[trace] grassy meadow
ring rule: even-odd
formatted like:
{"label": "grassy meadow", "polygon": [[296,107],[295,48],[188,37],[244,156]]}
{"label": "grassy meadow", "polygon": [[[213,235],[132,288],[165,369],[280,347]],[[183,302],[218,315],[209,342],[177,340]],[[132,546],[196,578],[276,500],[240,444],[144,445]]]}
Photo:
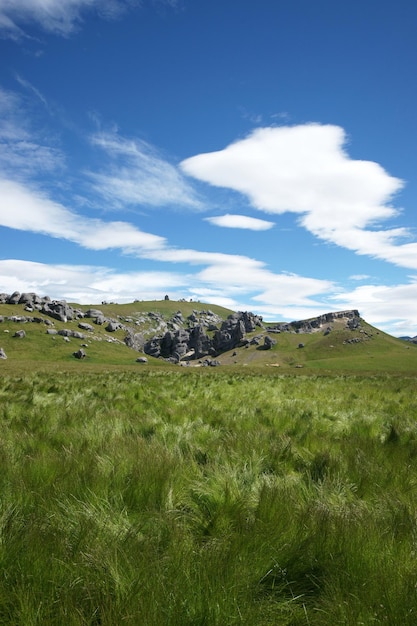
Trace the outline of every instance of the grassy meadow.
{"label": "grassy meadow", "polygon": [[204,626],[357,625],[383,624],[409,626],[417,624],[417,416],[416,377],[409,374],[348,375],[282,374],[279,370],[258,372],[220,368],[147,368],[134,371],[52,371],[0,373],[0,625]]}

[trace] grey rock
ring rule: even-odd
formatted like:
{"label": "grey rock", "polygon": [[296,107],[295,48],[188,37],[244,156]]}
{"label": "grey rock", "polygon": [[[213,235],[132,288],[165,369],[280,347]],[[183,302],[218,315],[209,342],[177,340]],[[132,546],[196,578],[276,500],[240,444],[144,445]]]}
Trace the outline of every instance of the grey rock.
{"label": "grey rock", "polygon": [[79,339],[83,339],[85,338],[84,334],[81,333],[77,331],[75,331],[71,329],[61,329],[56,333],[59,335],[67,338],[71,337]]}
{"label": "grey rock", "polygon": [[30,305],[34,304],[37,297],[35,293],[22,293],[20,296],[18,303],[21,304],[25,304]]}
{"label": "grey rock", "polygon": [[3,360],[7,359],[7,356],[3,348],[0,348],[0,359],[4,359]]}
{"label": "grey rock", "polygon": [[277,342],[267,335],[264,338],[264,348],[267,349],[271,349],[276,343]]}
{"label": "grey rock", "polygon": [[13,294],[8,297],[7,303],[10,304],[18,304],[20,297],[20,293],[17,291],[16,290]]}
{"label": "grey rock", "polygon": [[143,351],[144,345],[144,338],[142,333],[136,333],[128,332],[124,339],[126,346],[137,351]]}
{"label": "grey rock", "polygon": [[206,333],[203,325],[197,324],[191,331],[189,337],[188,346],[190,350],[194,350],[194,354],[197,359],[207,355],[211,352],[212,348],[212,344],[211,340]]}
{"label": "grey rock", "polygon": [[114,332],[120,329],[122,326],[119,322],[113,321],[109,321],[105,329],[106,331],[110,332]]}
{"label": "grey rock", "polygon": [[92,308],[87,310],[84,315],[88,318],[96,318],[103,317],[104,319],[104,315],[102,311],[97,309]]}
{"label": "grey rock", "polygon": [[14,337],[19,338],[23,338],[27,335],[26,334],[24,330],[19,330],[14,333]]}
{"label": "grey rock", "polygon": [[157,358],[161,356],[160,338],[156,336],[146,342],[144,346],[144,352],[150,356],[156,357]]}
{"label": "grey rock", "polygon": [[42,308],[42,312],[57,320],[65,323],[70,320],[74,319],[74,312],[73,308],[64,301],[53,301],[51,302],[44,302]]}
{"label": "grey rock", "polygon": [[73,331],[70,329],[61,329],[57,331],[57,334],[61,336],[68,337],[72,336]]}
{"label": "grey rock", "polygon": [[94,330],[94,329],[92,325],[85,322],[80,322],[78,325],[79,328],[86,331],[93,332]]}

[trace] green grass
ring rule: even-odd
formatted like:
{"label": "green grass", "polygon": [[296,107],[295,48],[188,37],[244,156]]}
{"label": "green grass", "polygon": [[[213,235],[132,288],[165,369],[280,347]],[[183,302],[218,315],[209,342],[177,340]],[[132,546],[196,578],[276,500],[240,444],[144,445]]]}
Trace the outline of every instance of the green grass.
{"label": "green grass", "polygon": [[217,369],[141,368],[130,371],[52,371],[8,375],[3,367],[0,382],[0,623],[6,625],[129,625],[160,626],[231,625],[264,626],[390,624],[415,625],[417,617],[416,503],[417,467],[416,377],[412,375],[282,375],[280,369],[238,371],[227,367]]}

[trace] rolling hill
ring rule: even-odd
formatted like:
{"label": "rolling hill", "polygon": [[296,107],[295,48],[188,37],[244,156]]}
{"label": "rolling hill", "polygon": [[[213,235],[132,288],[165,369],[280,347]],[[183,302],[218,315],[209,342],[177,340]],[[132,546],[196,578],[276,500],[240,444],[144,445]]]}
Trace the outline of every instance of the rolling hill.
{"label": "rolling hill", "polygon": [[0,294],[0,362],[1,371],[29,369],[119,368],[162,367],[185,366],[189,367],[216,366],[263,368],[278,368],[283,372],[300,369],[304,372],[344,371],[349,372],[417,372],[417,345],[391,336],[368,324],[355,310],[327,313],[315,318],[287,323],[268,323],[252,313],[238,313],[215,305],[165,299],[160,301],[137,301],[128,304],[104,303],[97,305],[79,305],[16,292],[12,295]]}

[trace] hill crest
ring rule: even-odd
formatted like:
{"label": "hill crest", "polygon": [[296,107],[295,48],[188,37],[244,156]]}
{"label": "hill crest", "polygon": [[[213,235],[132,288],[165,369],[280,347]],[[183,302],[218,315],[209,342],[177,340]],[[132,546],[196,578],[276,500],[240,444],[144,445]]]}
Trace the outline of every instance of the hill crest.
{"label": "hill crest", "polygon": [[[362,360],[371,351],[390,353],[393,347],[397,350],[402,342],[373,328],[363,320],[356,309],[330,312],[309,319],[277,323],[265,322],[261,316],[248,312],[236,312],[213,305],[181,301],[137,301],[127,304],[103,303],[99,306],[70,304],[64,300],[55,300],[32,293],[0,294],[0,321],[4,330],[2,350],[4,355],[22,359],[74,361],[74,357],[90,362],[104,363],[150,362],[156,364],[170,363],[185,365],[272,365],[286,367],[323,367],[328,363],[352,364],[352,357]],[[16,338],[27,336],[27,348],[17,346]],[[77,350],[62,349],[62,342],[76,344]],[[359,346],[354,353],[345,347],[355,345]]]}

